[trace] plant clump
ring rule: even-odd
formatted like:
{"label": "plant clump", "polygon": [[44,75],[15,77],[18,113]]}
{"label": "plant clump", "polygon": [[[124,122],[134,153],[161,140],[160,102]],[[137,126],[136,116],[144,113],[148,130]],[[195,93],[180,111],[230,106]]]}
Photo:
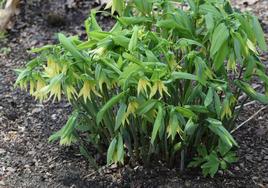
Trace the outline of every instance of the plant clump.
{"label": "plant clump", "polygon": [[189,167],[201,167],[203,174],[213,176],[220,169],[225,170],[229,165],[237,160],[234,151],[238,144],[230,133],[235,127],[234,123],[240,112],[245,100],[241,101],[239,97],[244,93],[250,98],[268,104],[267,89],[263,95],[254,90],[251,85],[252,80],[256,78],[262,80],[266,90],[268,85],[268,78],[265,72],[265,67],[261,62],[259,55],[260,51],[266,49],[263,31],[257,18],[248,12],[242,13],[232,8],[229,0],[189,0],[185,1],[165,0],[131,0],[126,2],[122,0],[113,0],[107,7],[111,7],[112,15],[116,22],[110,31],[104,31],[97,22],[95,17],[97,12],[92,9],[90,17],[85,21],[87,40],[81,40],[76,36],[67,37],[62,34],[58,34],[59,44],[45,46],[31,51],[39,55],[30,61],[25,68],[16,71],[19,73],[16,84],[22,88],[29,89],[30,94],[40,101],[50,99],[61,100],[63,94],[73,106],[73,112],[65,126],[50,137],[50,141],[60,140],[60,144],[67,145],[74,143],[79,143],[81,152],[95,164],[94,159],[88,151],[88,146],[93,147],[101,155],[106,156],[108,164],[114,163],[139,162],[146,165],[153,161],[161,161],[171,166],[179,164],[182,171],[185,164]]}

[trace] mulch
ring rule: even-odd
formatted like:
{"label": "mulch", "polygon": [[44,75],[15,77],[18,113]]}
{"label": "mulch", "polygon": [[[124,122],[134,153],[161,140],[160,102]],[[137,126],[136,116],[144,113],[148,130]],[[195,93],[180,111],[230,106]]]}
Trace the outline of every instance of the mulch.
{"label": "mulch", "polygon": [[[26,51],[33,47],[38,47],[50,43],[57,43],[56,33],[75,34],[83,37],[85,35],[83,23],[91,8],[98,6],[95,2],[88,0],[81,0],[76,2],[75,6],[70,5],[67,0],[33,0],[21,3],[21,13],[17,16],[14,28],[9,31],[7,38],[0,40],[0,187],[10,188],[31,187],[105,187],[201,187],[268,187],[268,109],[263,111],[247,124],[237,131],[234,135],[239,144],[238,152],[239,161],[230,167],[228,171],[221,171],[213,178],[204,178],[198,170],[187,170],[181,175],[177,169],[169,169],[162,165],[146,168],[138,165],[121,167],[115,165],[103,167],[96,172],[80,154],[77,146],[61,147],[56,143],[48,143],[48,137],[63,126],[71,111],[71,106],[66,102],[55,103],[47,102],[41,104],[35,100],[27,93],[13,87],[16,77],[14,70],[24,65],[32,56]],[[238,1],[233,3],[240,9],[252,11],[259,16],[265,31],[268,37],[268,1],[260,0],[252,4],[245,3]],[[258,102],[245,108],[238,120],[238,124],[244,121],[262,107]],[[104,28],[110,27],[112,21],[104,16],[97,16]],[[262,59],[268,65],[268,59],[267,54],[263,54]]]}

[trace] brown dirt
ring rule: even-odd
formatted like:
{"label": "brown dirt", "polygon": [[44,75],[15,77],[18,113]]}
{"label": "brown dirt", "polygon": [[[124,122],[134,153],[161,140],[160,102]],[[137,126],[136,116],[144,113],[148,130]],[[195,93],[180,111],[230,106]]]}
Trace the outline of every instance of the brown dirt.
{"label": "brown dirt", "polygon": [[[0,187],[12,188],[27,187],[132,187],[268,187],[268,108],[234,134],[240,146],[237,152],[240,157],[239,161],[226,172],[220,172],[213,178],[204,178],[199,171],[186,170],[185,174],[179,174],[177,169],[170,170],[160,165],[153,168],[146,169],[142,166],[117,168],[116,166],[104,167],[97,171],[92,169],[85,159],[80,156],[77,146],[66,148],[47,142],[49,135],[60,128],[64,124],[71,109],[70,105],[65,102],[53,104],[49,102],[41,104],[35,101],[26,93],[14,88],[13,85],[16,77],[13,70],[24,65],[31,56],[26,51],[33,46],[41,46],[48,43],[56,43],[55,33],[62,32],[68,34],[84,35],[83,21],[87,16],[90,9],[96,5],[93,1],[85,0],[78,1],[78,8],[68,7],[65,0],[51,1],[30,0],[21,4],[21,14],[17,17],[15,26],[9,33],[7,38],[0,41],[0,144]],[[254,5],[246,6],[240,1],[235,3],[242,9],[249,9],[255,12],[260,18],[268,35],[268,18],[267,14],[268,2],[264,0],[259,0]],[[240,116],[238,123],[242,122],[263,106],[257,103],[247,107]],[[98,18],[105,27],[111,26],[111,21],[103,16]],[[60,20],[60,24],[53,23],[53,16]],[[268,58],[266,53],[262,58],[267,65]]]}

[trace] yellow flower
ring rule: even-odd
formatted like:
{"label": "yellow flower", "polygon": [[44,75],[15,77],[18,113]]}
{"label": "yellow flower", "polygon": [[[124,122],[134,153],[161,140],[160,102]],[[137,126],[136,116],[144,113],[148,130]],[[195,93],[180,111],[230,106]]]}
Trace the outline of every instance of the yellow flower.
{"label": "yellow flower", "polygon": [[67,86],[66,88],[66,92],[67,98],[69,101],[73,98],[76,99],[77,94],[78,96],[76,89],[72,86]]}
{"label": "yellow flower", "polygon": [[41,100],[39,101],[43,101],[46,97],[47,99],[47,94],[41,92],[42,88],[43,88],[47,85],[46,84],[43,80],[38,80],[36,84],[36,90],[33,94],[33,95],[35,98]]}
{"label": "yellow flower", "polygon": [[21,82],[20,80],[19,86],[22,90],[26,90],[27,92],[27,88],[28,84],[27,86],[27,81],[22,80]]}
{"label": "yellow flower", "polygon": [[168,92],[167,88],[163,83],[163,82],[159,80],[155,82],[151,90],[150,97],[151,98],[155,95],[157,91],[158,91],[160,95],[160,100],[163,96],[163,90],[169,97],[170,95]]}
{"label": "yellow flower", "polygon": [[35,87],[35,82],[32,80],[30,80],[30,95],[33,95]]}
{"label": "yellow flower", "polygon": [[143,93],[144,91],[147,96],[147,87],[151,88],[151,86],[150,82],[146,79],[140,79],[138,83],[138,87],[137,90],[138,96],[142,90]]}
{"label": "yellow flower", "polygon": [[44,66],[45,73],[47,74],[49,78],[51,78],[59,74],[60,70],[60,66],[51,58],[48,58],[47,62],[47,66]]}
{"label": "yellow flower", "polygon": [[53,103],[56,99],[57,98],[59,102],[61,99],[61,90],[62,92],[61,87],[61,83],[59,82],[57,83],[52,85],[51,89],[50,90],[50,96],[51,98],[54,94]]}
{"label": "yellow flower", "polygon": [[91,102],[91,97],[90,93],[92,92],[97,96],[102,97],[100,93],[98,93],[98,91],[96,89],[96,83],[95,85],[94,81],[85,81],[83,86],[79,93],[78,97],[84,96],[83,97],[85,103],[86,103],[88,98]]}
{"label": "yellow flower", "polygon": [[96,48],[96,49],[91,51],[93,54],[93,58],[96,60],[103,56],[107,50],[107,48],[103,47],[98,47],[100,48]]}
{"label": "yellow flower", "polygon": [[125,118],[124,118],[129,124],[129,122],[128,118],[130,114],[133,114],[135,117],[135,113],[139,105],[138,102],[134,101],[131,101],[128,105],[127,112],[125,114]]}

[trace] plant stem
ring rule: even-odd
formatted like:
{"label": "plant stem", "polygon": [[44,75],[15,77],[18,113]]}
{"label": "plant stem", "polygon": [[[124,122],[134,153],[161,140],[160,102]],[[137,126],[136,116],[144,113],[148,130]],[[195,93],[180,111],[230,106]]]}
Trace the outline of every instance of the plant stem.
{"label": "plant stem", "polygon": [[185,165],[185,150],[184,148],[181,152],[181,156],[180,165],[180,172],[182,173],[184,171]]}

